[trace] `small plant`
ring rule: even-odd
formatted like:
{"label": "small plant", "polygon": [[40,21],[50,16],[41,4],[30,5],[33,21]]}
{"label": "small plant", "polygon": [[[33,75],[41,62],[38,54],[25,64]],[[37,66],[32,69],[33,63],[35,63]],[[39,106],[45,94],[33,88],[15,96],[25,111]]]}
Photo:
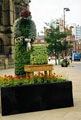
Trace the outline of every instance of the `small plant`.
{"label": "small plant", "polygon": [[61,75],[56,75],[55,73],[51,75],[53,76],[50,78],[48,74],[47,79],[43,73],[37,73],[39,74],[35,74],[33,77],[33,80],[28,79],[28,77],[26,77],[14,76],[10,75],[6,76],[8,75],[0,76],[0,87],[13,86],[23,85],[36,84],[48,83],[61,82],[67,81],[61,77],[63,76]]}
{"label": "small plant", "polygon": [[66,67],[70,64],[68,60],[67,59],[63,59],[61,62],[61,66],[64,67]]}

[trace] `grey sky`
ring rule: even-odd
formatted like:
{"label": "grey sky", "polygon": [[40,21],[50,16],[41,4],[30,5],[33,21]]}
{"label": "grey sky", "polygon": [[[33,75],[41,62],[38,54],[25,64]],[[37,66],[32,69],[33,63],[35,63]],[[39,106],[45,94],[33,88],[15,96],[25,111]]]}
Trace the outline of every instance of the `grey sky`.
{"label": "grey sky", "polygon": [[35,22],[36,24],[37,30],[39,33],[42,29],[43,30],[44,25],[45,25],[44,23],[46,22],[50,22],[52,20],[58,19],[62,17],[63,19],[63,8],[67,8],[66,7],[70,9],[70,11],[66,12],[65,11],[66,18],[65,16],[66,22],[66,24],[72,25],[74,23],[78,25],[81,25],[81,0],[31,0],[30,7],[31,12],[32,14],[32,18]]}

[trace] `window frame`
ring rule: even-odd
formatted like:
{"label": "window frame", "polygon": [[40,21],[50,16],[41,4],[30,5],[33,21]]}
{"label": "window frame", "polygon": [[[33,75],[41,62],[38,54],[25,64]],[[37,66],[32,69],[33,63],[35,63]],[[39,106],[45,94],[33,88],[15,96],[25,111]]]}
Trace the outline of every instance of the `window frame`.
{"label": "window frame", "polygon": [[2,25],[2,4],[0,2],[0,25]]}

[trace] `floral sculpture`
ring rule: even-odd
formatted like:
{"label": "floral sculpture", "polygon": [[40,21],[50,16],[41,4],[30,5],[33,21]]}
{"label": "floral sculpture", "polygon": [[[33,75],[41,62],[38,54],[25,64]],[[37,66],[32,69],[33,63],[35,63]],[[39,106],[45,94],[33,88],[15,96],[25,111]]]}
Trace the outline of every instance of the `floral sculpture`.
{"label": "floral sculpture", "polygon": [[36,37],[36,27],[34,21],[32,20],[31,13],[29,10],[22,10],[20,14],[19,13],[19,17],[15,22],[13,27],[13,31],[15,42],[15,74],[18,76],[25,76],[24,67],[24,65],[26,65],[30,64],[30,60],[31,48],[32,44],[34,41]]}

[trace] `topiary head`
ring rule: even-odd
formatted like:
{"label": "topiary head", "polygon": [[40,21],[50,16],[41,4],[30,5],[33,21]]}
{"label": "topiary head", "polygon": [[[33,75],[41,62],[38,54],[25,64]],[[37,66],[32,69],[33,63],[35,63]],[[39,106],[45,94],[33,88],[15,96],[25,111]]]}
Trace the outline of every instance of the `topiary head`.
{"label": "topiary head", "polygon": [[25,9],[21,11],[19,15],[19,17],[27,18],[27,17],[31,16],[31,12],[28,10]]}

